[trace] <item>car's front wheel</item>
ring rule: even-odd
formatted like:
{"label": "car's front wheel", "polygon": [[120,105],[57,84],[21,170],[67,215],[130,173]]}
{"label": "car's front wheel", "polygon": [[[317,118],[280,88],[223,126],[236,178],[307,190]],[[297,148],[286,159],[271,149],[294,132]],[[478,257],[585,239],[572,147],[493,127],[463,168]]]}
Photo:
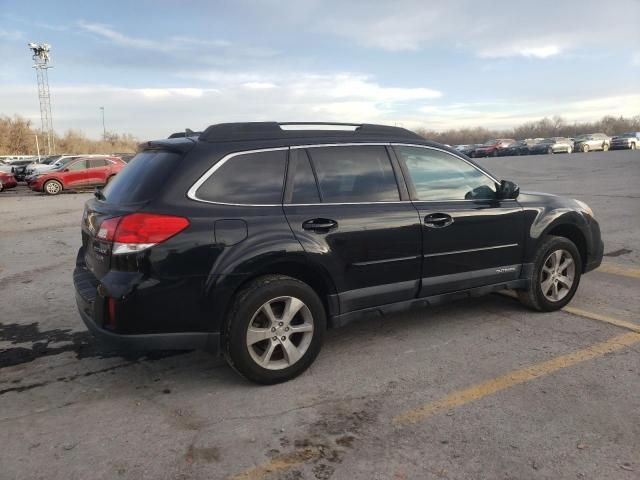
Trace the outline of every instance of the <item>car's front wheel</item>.
{"label": "car's front wheel", "polygon": [[326,318],[323,303],[315,292],[306,284],[296,279],[280,275],[267,275],[254,280],[237,294],[227,320],[227,326],[225,338],[225,356],[229,364],[243,376],[257,383],[272,384],[290,380],[305,371],[315,359],[320,350],[326,328]]}
{"label": "car's front wheel", "polygon": [[540,245],[534,257],[532,277],[528,290],[518,292],[521,302],[530,308],[541,311],[554,311],[562,308],[571,301],[578,287],[581,274],[581,257],[575,244],[565,237],[549,236]]}
{"label": "car's front wheel", "polygon": [[49,180],[44,184],[43,189],[44,192],[50,195],[56,195],[60,193],[63,189],[62,185],[59,181],[55,180]]}

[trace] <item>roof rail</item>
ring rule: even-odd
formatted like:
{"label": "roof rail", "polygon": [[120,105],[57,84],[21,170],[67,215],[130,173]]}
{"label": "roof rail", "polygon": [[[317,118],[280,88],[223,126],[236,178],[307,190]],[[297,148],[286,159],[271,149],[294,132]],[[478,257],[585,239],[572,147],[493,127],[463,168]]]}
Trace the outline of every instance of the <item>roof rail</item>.
{"label": "roof rail", "polygon": [[[212,125],[205,129],[199,137],[201,141],[214,142],[248,140],[264,140],[294,138],[318,136],[344,136],[348,137],[375,136],[385,135],[400,138],[423,139],[419,135],[409,130],[400,127],[372,124],[321,122],[240,122],[236,123],[224,123]],[[332,129],[322,127],[337,127]],[[303,127],[297,129],[292,127]]]}

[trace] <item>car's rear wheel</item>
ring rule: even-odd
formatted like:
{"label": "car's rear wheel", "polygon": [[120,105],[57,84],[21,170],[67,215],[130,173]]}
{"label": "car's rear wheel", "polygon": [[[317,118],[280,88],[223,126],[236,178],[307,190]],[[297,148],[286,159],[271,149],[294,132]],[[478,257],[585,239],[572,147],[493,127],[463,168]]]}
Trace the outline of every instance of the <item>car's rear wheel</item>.
{"label": "car's rear wheel", "polygon": [[43,189],[44,193],[46,193],[50,195],[56,195],[60,193],[63,189],[62,185],[59,181],[55,180],[49,180],[44,184]]}
{"label": "car's rear wheel", "polygon": [[257,383],[272,384],[292,379],[306,370],[315,359],[320,350],[326,328],[326,318],[323,304],[317,294],[306,284],[296,279],[280,275],[266,275],[255,280],[237,294],[227,320],[225,339],[225,356],[230,365],[245,377]]}
{"label": "car's rear wheel", "polygon": [[582,147],[582,152],[587,153],[589,152],[589,148],[590,149],[588,144],[583,144]]}
{"label": "car's rear wheel", "polygon": [[553,311],[563,308],[573,297],[578,287],[581,274],[581,257],[575,244],[565,237],[550,236],[545,239],[536,252],[533,263],[533,270],[530,284],[528,290],[518,292],[521,302],[530,308],[541,311]]}

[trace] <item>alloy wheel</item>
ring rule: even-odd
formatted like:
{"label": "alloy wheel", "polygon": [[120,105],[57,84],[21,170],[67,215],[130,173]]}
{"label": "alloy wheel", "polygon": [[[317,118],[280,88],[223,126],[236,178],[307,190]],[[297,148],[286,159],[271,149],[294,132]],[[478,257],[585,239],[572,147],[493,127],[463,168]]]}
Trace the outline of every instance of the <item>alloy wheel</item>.
{"label": "alloy wheel", "polygon": [[45,190],[50,194],[54,195],[59,193],[60,191],[60,185],[58,182],[54,181],[49,181],[51,182],[47,182],[45,186]]}
{"label": "alloy wheel", "polygon": [[570,292],[575,280],[575,265],[573,257],[567,250],[559,249],[550,253],[543,264],[540,282],[542,292],[546,299],[552,302],[557,302],[561,300]]}
{"label": "alloy wheel", "polygon": [[246,334],[246,344],[250,355],[254,362],[263,368],[271,370],[279,370],[290,367],[301,359],[309,348],[314,332],[314,323],[311,311],[303,301],[295,297],[287,296],[281,296],[265,302],[256,312],[249,323]]}

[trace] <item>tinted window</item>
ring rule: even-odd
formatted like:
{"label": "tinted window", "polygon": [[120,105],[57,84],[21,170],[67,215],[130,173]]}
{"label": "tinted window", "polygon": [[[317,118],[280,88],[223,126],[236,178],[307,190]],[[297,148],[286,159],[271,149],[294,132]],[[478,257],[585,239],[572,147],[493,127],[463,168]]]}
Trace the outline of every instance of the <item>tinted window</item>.
{"label": "tinted window", "polygon": [[92,160],[88,160],[89,166],[88,164],[88,168],[92,168],[103,167],[107,165],[107,161],[103,159],[90,159]]}
{"label": "tinted window", "polygon": [[82,170],[87,168],[86,161],[87,160],[82,160],[69,164],[66,168],[70,171],[77,171]]}
{"label": "tinted window", "polygon": [[279,150],[239,155],[231,158],[227,161],[210,176],[197,191],[196,195],[199,199],[225,203],[252,204],[280,204],[284,178],[286,155],[286,150]]}
{"label": "tinted window", "polygon": [[179,154],[161,151],[146,151],[140,153],[104,188],[103,193],[107,202],[112,203],[123,204],[143,202],[151,199],[153,195],[160,191],[164,184],[176,167],[182,157]]}
{"label": "tinted window", "polygon": [[496,198],[496,185],[493,180],[468,163],[452,155],[435,150],[416,147],[395,147],[400,159],[404,161],[415,189],[418,200],[432,201],[445,200],[467,200]]}
{"label": "tinted window", "polygon": [[385,146],[346,146],[344,147],[323,147],[310,149],[309,153],[315,169],[323,202],[339,203],[390,201],[399,201],[399,194],[394,173]]}
{"label": "tinted window", "polygon": [[289,166],[290,171],[293,178],[291,203],[302,204],[315,203],[319,203],[320,199],[314,175],[307,154],[304,150],[293,150],[292,157]]}

